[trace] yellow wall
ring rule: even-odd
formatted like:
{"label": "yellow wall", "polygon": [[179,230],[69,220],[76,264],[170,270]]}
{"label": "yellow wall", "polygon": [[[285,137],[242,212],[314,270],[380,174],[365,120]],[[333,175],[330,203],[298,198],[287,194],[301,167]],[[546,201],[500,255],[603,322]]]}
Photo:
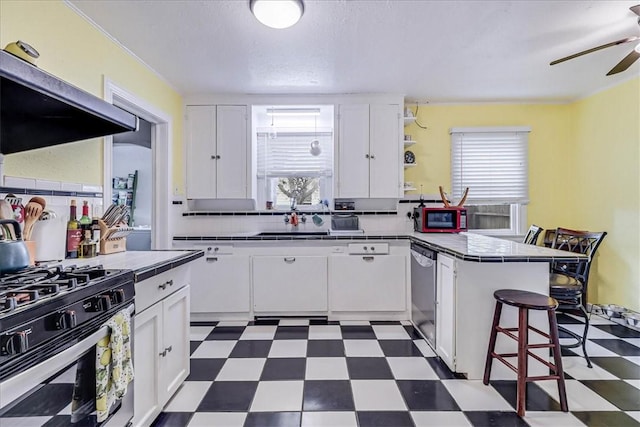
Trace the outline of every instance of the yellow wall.
{"label": "yellow wall", "polygon": [[[451,127],[492,126],[531,126],[532,130],[529,139],[529,161],[530,203],[528,207],[528,222],[547,228],[563,227],[609,232],[599,250],[590,275],[589,301],[595,303],[616,303],[640,312],[640,77],[577,102],[563,105],[545,104],[504,104],[428,105],[418,107],[417,122],[428,129],[421,129],[415,123],[404,129],[417,143],[409,148],[416,154],[417,167],[405,170],[405,180],[413,182],[415,187],[429,194],[437,193],[439,184],[450,189],[450,136],[448,132]],[[409,106],[415,113],[417,107]]]}
{"label": "yellow wall", "polygon": [[[2,0],[0,4],[0,47],[19,39],[33,45],[41,55],[37,63],[39,67],[101,98],[103,94],[104,79],[110,79],[117,85],[173,117],[172,149],[173,153],[173,186],[183,189],[182,168],[182,98],[174,89],[94,27],[61,1],[55,0],[40,1]],[[85,141],[22,153],[7,155],[5,159],[5,175],[18,176],[102,185],[103,173],[103,138]]]}
{"label": "yellow wall", "polygon": [[640,312],[640,77],[572,104],[571,145],[568,151],[571,161],[566,162],[567,169],[571,171],[561,188],[566,188],[570,199],[564,207],[572,215],[565,220],[570,228],[598,230],[604,230],[608,232],[597,257],[595,269],[591,274],[590,283],[598,284],[590,288],[590,298],[601,303],[616,303]]}

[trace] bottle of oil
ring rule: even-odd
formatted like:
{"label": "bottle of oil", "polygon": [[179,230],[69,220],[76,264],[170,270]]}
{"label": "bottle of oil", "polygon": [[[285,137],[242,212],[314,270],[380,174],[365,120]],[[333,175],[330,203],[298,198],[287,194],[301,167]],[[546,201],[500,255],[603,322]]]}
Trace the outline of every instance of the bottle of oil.
{"label": "bottle of oil", "polygon": [[78,258],[78,252],[79,244],[81,240],[82,236],[81,223],[76,219],[77,213],[77,208],[75,200],[71,200],[70,205],[70,215],[69,220],[67,223],[66,246],[66,258]]}

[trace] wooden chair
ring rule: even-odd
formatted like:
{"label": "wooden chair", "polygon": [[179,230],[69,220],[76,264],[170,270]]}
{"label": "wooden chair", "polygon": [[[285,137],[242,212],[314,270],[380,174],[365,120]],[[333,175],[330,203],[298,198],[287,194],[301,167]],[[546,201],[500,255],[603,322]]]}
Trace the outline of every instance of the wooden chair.
{"label": "wooden chair", "polygon": [[536,245],[539,236],[544,229],[535,225],[536,224],[532,224],[529,229],[524,238],[523,241],[524,244]]}
{"label": "wooden chair", "polygon": [[585,261],[575,263],[559,262],[552,263],[551,269],[549,294],[559,302],[557,312],[563,312],[579,316],[584,319],[584,328],[582,336],[559,325],[559,330],[571,336],[577,341],[569,345],[562,345],[566,348],[573,348],[581,346],[588,368],[592,366],[586,350],[586,343],[589,324],[589,316],[586,309],[588,281],[591,265],[597,249],[606,235],[606,232],[596,232],[578,231],[562,228],[556,228],[552,248],[588,255]]}

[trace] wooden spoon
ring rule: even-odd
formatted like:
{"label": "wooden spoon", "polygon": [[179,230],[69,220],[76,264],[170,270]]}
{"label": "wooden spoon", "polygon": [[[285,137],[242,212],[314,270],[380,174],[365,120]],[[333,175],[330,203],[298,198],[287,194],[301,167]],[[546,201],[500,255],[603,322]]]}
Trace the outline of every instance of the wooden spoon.
{"label": "wooden spoon", "polygon": [[33,227],[35,223],[40,217],[41,213],[42,215],[43,208],[40,204],[32,201],[29,201],[25,207],[25,220],[23,232],[23,240],[30,240]]}
{"label": "wooden spoon", "polygon": [[30,199],[30,202],[33,202],[38,204],[42,206],[42,211],[43,209],[43,212],[46,207],[46,201],[44,198],[37,196],[35,196]]}

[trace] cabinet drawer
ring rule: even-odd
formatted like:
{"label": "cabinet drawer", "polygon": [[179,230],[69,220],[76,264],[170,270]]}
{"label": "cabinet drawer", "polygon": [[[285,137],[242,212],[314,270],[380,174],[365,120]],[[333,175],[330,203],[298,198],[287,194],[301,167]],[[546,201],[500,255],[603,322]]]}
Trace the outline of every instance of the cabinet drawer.
{"label": "cabinet drawer", "polygon": [[361,243],[352,243],[348,244],[348,253],[354,255],[358,255],[365,254],[372,255],[376,254],[380,255],[389,253],[389,243],[373,243],[363,242]]}
{"label": "cabinet drawer", "polygon": [[190,280],[189,273],[190,272],[188,264],[164,272],[135,284],[135,291],[136,311],[139,313],[150,306],[172,294],[179,289],[187,285]]}

